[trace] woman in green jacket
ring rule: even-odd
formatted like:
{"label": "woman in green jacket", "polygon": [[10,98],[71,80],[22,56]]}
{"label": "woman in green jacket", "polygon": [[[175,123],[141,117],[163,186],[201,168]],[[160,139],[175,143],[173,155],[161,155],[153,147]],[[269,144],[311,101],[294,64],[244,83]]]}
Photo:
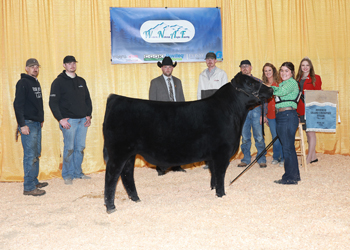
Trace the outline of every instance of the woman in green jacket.
{"label": "woman in green jacket", "polygon": [[279,84],[279,87],[272,86],[274,92],[275,100],[277,132],[280,140],[285,161],[284,162],[285,173],[280,180],[276,180],[275,183],[280,184],[297,184],[300,179],[300,175],[297,156],[295,148],[295,133],[299,123],[298,116],[296,111],[297,107],[297,99],[299,92],[298,82],[294,78],[295,71],[293,63],[289,62],[284,62],[279,70],[280,76],[283,82]]}

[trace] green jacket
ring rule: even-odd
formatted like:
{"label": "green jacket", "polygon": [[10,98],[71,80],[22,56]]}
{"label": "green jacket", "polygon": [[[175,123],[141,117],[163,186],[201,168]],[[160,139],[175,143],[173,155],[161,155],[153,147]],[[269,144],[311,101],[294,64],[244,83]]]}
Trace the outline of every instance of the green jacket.
{"label": "green jacket", "polygon": [[278,96],[283,101],[288,100],[292,100],[286,102],[276,103],[275,108],[277,109],[287,107],[292,107],[296,109],[298,104],[294,102],[294,101],[298,95],[299,91],[299,89],[297,81],[291,77],[287,80],[279,84],[279,87],[272,86],[272,87],[274,91],[273,95]]}

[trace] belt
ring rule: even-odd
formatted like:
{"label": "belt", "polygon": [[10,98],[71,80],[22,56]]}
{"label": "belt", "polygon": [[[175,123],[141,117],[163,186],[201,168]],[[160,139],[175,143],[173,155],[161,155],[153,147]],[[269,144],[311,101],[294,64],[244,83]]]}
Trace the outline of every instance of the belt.
{"label": "belt", "polygon": [[291,107],[287,107],[283,108],[280,108],[275,110],[276,115],[277,113],[289,110],[297,110],[295,108]]}

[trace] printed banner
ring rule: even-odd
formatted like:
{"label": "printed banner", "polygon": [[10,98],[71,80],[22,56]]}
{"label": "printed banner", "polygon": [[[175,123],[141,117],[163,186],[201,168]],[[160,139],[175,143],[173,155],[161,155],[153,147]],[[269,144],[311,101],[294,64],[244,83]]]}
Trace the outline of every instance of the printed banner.
{"label": "printed banner", "polygon": [[336,132],[336,120],[338,97],[338,91],[333,91],[311,90],[305,90],[305,111],[306,127],[306,131],[327,132]]}
{"label": "printed banner", "polygon": [[183,62],[204,62],[206,53],[215,52],[218,61],[223,61],[222,44],[222,38],[221,17],[219,8],[110,8],[111,36],[111,57],[112,64],[151,63],[155,63],[162,60],[165,56],[170,56],[174,61]]}

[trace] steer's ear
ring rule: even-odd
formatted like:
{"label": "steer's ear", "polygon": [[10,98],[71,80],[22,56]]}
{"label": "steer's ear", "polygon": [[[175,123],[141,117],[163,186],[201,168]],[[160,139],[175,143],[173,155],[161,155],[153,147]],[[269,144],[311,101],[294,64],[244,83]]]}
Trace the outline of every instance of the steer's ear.
{"label": "steer's ear", "polygon": [[241,83],[243,79],[242,80],[242,76],[243,76],[241,72],[238,72],[235,76],[231,81],[232,85],[234,83]]}
{"label": "steer's ear", "polygon": [[234,78],[238,78],[238,77],[242,76],[242,72],[240,70],[235,76]]}

